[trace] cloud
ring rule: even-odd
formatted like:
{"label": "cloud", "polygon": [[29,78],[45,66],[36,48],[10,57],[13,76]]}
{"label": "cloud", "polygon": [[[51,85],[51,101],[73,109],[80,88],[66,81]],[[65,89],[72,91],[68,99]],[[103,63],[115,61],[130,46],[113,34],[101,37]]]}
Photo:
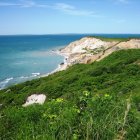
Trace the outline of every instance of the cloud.
{"label": "cloud", "polygon": [[21,0],[22,4],[21,2],[21,7],[34,7],[39,6],[33,1],[25,0]]}
{"label": "cloud", "polygon": [[35,2],[31,0],[20,0],[21,2],[21,7],[27,8],[34,7],[38,8],[40,7],[44,8],[42,7],[46,8],[49,8],[50,6],[46,4],[40,4]]}
{"label": "cloud", "polygon": [[95,14],[95,12],[87,10],[84,10],[78,9],[72,5],[67,4],[63,3],[56,3],[54,6],[54,8],[65,13],[66,14],[80,16],[92,16],[96,17],[99,16]]}
{"label": "cloud", "polygon": [[4,2],[0,2],[0,6],[3,7],[9,6],[10,7],[21,7],[25,8],[36,7],[45,7],[43,8],[48,7],[50,7],[48,5],[44,4],[38,4],[31,0],[21,0],[17,3],[10,3]]}
{"label": "cloud", "polygon": [[55,8],[61,10],[74,10],[76,8],[74,6],[63,3],[56,3],[54,7]]}
{"label": "cloud", "polygon": [[9,3],[1,2],[0,3],[1,8],[3,5],[3,7],[6,6],[20,6],[20,4],[13,3]]}
{"label": "cloud", "polygon": [[117,0],[117,2],[125,4],[128,4],[129,2],[129,0]]}
{"label": "cloud", "polygon": [[7,6],[11,7],[15,7],[28,8],[33,8],[31,7],[40,8],[47,8],[55,10],[57,10],[66,14],[78,16],[87,16],[98,17],[100,16],[95,13],[95,12],[88,10],[77,9],[75,6],[64,3],[56,3],[52,5],[42,4],[37,3],[31,0],[20,0],[19,3],[8,3],[0,2],[0,6],[3,7],[1,6],[6,7],[6,6],[9,7]]}

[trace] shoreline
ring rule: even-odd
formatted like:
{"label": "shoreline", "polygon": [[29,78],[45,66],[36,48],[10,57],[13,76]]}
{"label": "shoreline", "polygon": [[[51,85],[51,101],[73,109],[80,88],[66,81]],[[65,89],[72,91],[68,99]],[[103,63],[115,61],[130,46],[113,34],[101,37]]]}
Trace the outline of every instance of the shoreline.
{"label": "shoreline", "polygon": [[[31,81],[31,80],[40,78],[45,77],[46,77],[62,70],[65,70],[67,68],[67,61],[66,63],[67,56],[61,53],[61,49],[65,48],[63,45],[63,48],[61,48],[54,50],[50,50],[51,53],[55,53],[56,55],[63,56],[64,57],[63,62],[59,63],[57,66],[57,68],[50,72],[45,74],[40,74],[40,72],[36,73],[32,73],[31,76],[28,77],[24,76],[15,77],[18,78],[27,79],[27,80],[19,82],[19,83],[12,84],[8,86],[5,86],[12,80],[16,78],[11,77],[13,78],[7,78],[1,81],[0,82],[2,86],[0,89],[0,91],[10,87],[10,86],[17,85],[21,83],[23,83],[27,81]],[[64,66],[60,64],[64,63],[66,66],[66,67],[62,67]],[[11,80],[6,80],[9,79]]]}
{"label": "shoreline", "polygon": [[[44,74],[39,76],[39,78],[46,77],[60,71],[66,70],[68,66],[67,59],[68,59],[68,55],[67,55],[63,53],[61,53],[61,49],[59,50],[58,50],[55,52],[56,54],[64,57],[63,62],[62,62],[59,64],[58,65],[56,69],[49,73]],[[64,48],[66,48],[65,46]],[[63,48],[62,47],[62,49],[63,49]]]}
{"label": "shoreline", "polygon": [[[41,77],[45,77],[55,73],[56,72],[62,71],[67,69],[69,67],[67,66],[72,66],[73,64],[82,63],[86,64],[89,63],[96,61],[99,61],[113,52],[119,50],[123,49],[127,49],[140,48],[139,44],[136,40],[140,41],[140,39],[138,38],[131,38],[128,40],[127,40],[123,38],[122,37],[122,41],[118,40],[118,38],[113,39],[108,41],[109,38],[103,38],[89,37],[85,37],[78,40],[72,42],[66,46],[57,50],[56,54],[60,55],[64,57],[64,61],[58,65],[58,67],[53,71],[44,75],[40,76]],[[95,51],[95,54],[90,52],[90,54],[85,48],[89,45],[90,47],[91,45],[91,50],[88,48],[90,51],[95,49],[102,48],[102,45],[104,45],[104,49],[102,51],[102,49],[98,52]],[[87,45],[87,40],[89,40],[89,44]],[[120,43],[123,46],[119,46]],[[135,41],[131,43],[134,39]],[[93,41],[91,44],[91,40]],[[106,39],[108,40],[103,40]],[[82,43],[84,42],[85,44]]]}
{"label": "shoreline", "polygon": [[[61,47],[63,48],[58,48],[55,50],[51,50],[51,52],[56,54],[57,55],[62,56],[64,57],[63,62],[57,65],[57,68],[50,72],[45,74],[41,74],[37,75],[33,78],[22,81],[16,84],[12,84],[8,86],[3,87],[0,90],[2,90],[9,87],[10,86],[15,85],[28,81],[39,78],[46,77],[60,71],[66,70],[68,67],[78,63],[82,63],[84,64],[91,63],[95,61],[99,61],[106,57],[112,53],[119,50],[126,49],[140,49],[140,39],[131,39],[127,40],[121,39],[123,40],[113,39],[109,40],[105,38],[101,39],[102,38],[89,37],[85,37],[78,40],[72,42],[66,46]],[[2,80],[1,82],[3,82]],[[6,84],[8,85],[8,83]]]}

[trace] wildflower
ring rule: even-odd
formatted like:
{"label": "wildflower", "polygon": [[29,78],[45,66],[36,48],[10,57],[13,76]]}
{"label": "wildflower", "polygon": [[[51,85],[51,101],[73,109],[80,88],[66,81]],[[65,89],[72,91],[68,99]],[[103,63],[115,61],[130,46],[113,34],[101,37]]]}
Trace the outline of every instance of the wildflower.
{"label": "wildflower", "polygon": [[53,119],[57,117],[57,115],[55,115],[51,114],[53,115],[49,115],[47,116],[51,119]]}
{"label": "wildflower", "polygon": [[110,97],[110,95],[108,94],[103,95],[106,97]]}
{"label": "wildflower", "polygon": [[61,103],[59,102],[63,102],[63,99],[62,98],[58,98],[57,97],[56,102]]}
{"label": "wildflower", "polygon": [[77,113],[80,113],[80,110],[77,108],[73,108],[73,111]]}
{"label": "wildflower", "polygon": [[104,95],[105,99],[110,99],[108,100],[112,99],[112,96],[108,94],[106,94]]}
{"label": "wildflower", "polygon": [[78,108],[77,113],[80,113],[80,110]]}
{"label": "wildflower", "polygon": [[90,92],[86,91],[85,91],[82,93],[86,96],[89,96],[90,94]]}
{"label": "wildflower", "polygon": [[77,111],[75,112],[80,113],[80,110],[78,109],[75,110]]}

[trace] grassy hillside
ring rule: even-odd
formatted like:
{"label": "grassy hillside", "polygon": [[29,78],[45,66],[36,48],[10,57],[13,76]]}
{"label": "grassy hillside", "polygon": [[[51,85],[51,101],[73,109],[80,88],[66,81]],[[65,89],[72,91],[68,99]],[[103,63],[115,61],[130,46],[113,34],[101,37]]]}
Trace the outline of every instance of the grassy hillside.
{"label": "grassy hillside", "polygon": [[[140,50],[120,50],[122,51],[115,52],[101,61],[90,64],[78,64],[71,67],[65,71],[59,72],[56,73],[47,77],[25,82],[25,83],[10,87],[0,92],[0,103],[2,104],[0,112],[0,135],[2,140],[117,140],[121,140],[125,139],[130,140],[140,140],[140,66]],[[35,93],[42,93],[47,95],[47,99],[44,105],[33,105],[23,109],[22,105],[28,96]]]}
{"label": "grassy hillside", "polygon": [[[103,41],[111,42],[115,41],[122,42],[130,41],[128,40],[132,39],[134,38],[115,38],[117,37],[113,38],[106,37],[96,36],[89,36],[92,37],[99,39]],[[134,39],[136,39],[135,37]]]}

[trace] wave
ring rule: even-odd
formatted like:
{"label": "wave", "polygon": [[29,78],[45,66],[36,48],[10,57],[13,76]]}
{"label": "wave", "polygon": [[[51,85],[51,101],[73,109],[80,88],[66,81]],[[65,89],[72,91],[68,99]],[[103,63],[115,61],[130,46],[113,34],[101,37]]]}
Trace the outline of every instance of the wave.
{"label": "wave", "polygon": [[31,75],[29,76],[24,76],[18,77],[15,79],[19,79],[17,78],[22,79],[29,79],[40,75],[42,73],[36,72],[38,73],[31,73]]}
{"label": "wave", "polygon": [[40,75],[40,73],[32,73],[32,76],[35,77]]}
{"label": "wave", "polygon": [[[42,74],[38,72],[34,72],[29,75],[16,77],[13,78],[13,77],[8,78],[2,81],[0,81],[0,90],[1,90],[9,86],[10,85],[12,85],[27,81],[27,80],[31,80],[38,77],[42,77],[47,76],[56,72],[60,70],[61,66],[61,64],[59,64],[57,68],[51,72],[50,73]],[[49,53],[47,54],[61,55],[60,51],[57,49],[55,50],[51,50],[47,52],[48,51],[44,52],[44,54]],[[65,61],[65,57],[63,62],[66,63]],[[40,53],[42,54],[42,50]]]}
{"label": "wave", "polygon": [[18,78],[25,79],[30,78],[27,76],[22,76]]}
{"label": "wave", "polygon": [[0,82],[0,90],[5,88],[5,87],[9,82],[9,81],[13,80],[13,77],[9,78],[8,78]]}

